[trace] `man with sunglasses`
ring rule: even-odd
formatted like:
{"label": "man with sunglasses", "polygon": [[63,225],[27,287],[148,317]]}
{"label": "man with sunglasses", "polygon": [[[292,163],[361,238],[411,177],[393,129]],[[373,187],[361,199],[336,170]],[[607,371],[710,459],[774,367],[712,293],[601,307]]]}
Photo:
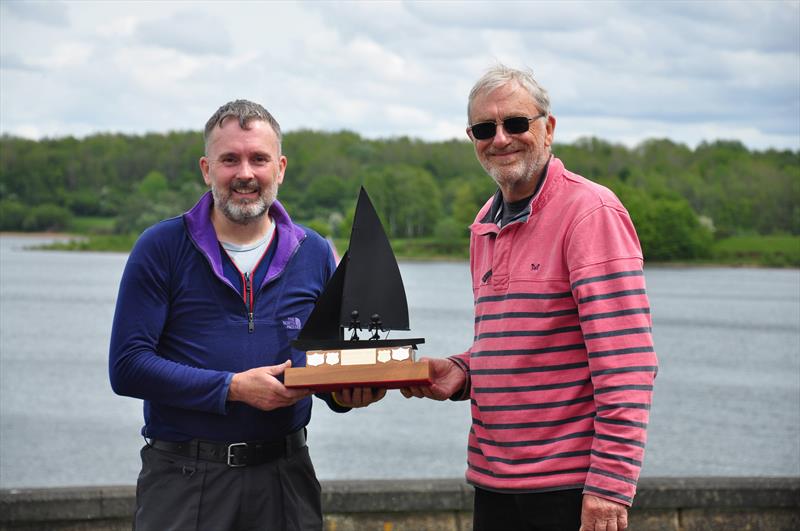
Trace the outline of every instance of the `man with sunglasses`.
{"label": "man with sunglasses", "polygon": [[475,486],[474,531],[519,530],[621,531],[627,528],[627,508],[631,505],[642,464],[650,404],[657,363],[651,333],[650,309],[645,290],[641,249],[629,214],[611,191],[567,170],[562,162],[551,154],[556,120],[551,113],[548,94],[529,73],[499,65],[489,70],[474,86],[469,97],[467,131],[481,165],[499,186],[496,194],[486,202],[471,226],[470,261],[475,307],[474,343],[467,352],[444,359],[432,359],[433,385],[402,389],[404,396],[471,401],[472,423],[469,433],[467,480]]}

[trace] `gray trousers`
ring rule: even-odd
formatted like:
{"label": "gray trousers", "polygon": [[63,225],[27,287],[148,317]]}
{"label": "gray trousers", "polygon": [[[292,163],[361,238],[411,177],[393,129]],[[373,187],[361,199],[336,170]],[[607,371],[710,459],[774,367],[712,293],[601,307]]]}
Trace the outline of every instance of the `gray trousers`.
{"label": "gray trousers", "polygon": [[318,531],[322,530],[321,491],[306,446],[287,457],[261,465],[233,468],[225,464],[187,458],[145,446],[141,451],[142,467],[137,484],[134,531]]}

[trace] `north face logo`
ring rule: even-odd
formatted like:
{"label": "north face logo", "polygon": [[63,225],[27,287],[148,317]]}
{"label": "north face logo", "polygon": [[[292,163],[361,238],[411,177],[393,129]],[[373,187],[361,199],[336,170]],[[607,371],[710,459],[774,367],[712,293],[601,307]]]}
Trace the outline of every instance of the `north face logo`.
{"label": "north face logo", "polygon": [[293,330],[298,330],[302,328],[302,323],[298,317],[293,316],[287,318],[283,320],[283,324],[286,329]]}

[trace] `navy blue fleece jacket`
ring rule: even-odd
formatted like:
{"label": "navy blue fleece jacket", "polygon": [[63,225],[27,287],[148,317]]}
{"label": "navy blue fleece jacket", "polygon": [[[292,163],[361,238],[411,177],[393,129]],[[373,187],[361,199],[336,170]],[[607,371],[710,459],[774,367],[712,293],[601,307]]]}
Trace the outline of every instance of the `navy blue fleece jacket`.
{"label": "navy blue fleece jacket", "polygon": [[[153,225],[142,234],[130,254],[121,280],[112,330],[109,361],[110,383],[116,393],[143,399],[145,424],[141,433],[148,438],[176,441],[195,439],[222,441],[274,440],[303,427],[311,417],[311,398],[302,399],[293,406],[265,412],[242,403],[225,401],[233,374],[256,367],[277,365],[291,358],[293,367],[305,366],[305,354],[290,346],[336,267],[329,244],[317,234],[294,223],[277,200],[269,211],[276,224],[276,236],[267,255],[253,275],[253,309],[249,309],[243,279],[221,247],[209,217],[214,200],[207,192],[188,213]],[[320,395],[334,411],[345,411],[326,394]]]}

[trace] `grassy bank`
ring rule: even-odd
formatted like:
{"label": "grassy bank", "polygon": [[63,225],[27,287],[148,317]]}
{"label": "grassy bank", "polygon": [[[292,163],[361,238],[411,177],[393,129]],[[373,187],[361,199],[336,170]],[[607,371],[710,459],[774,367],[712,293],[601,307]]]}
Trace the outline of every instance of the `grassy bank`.
{"label": "grassy bank", "polygon": [[116,252],[129,253],[139,235],[96,235],[77,236],[64,240],[36,246],[35,249],[52,250],[81,251],[110,252]]}
{"label": "grassy bank", "polygon": [[736,236],[716,241],[712,250],[712,262],[720,264],[733,265],[775,267],[800,267],[800,236]]}
{"label": "grassy bank", "polygon": [[69,232],[77,234],[112,234],[114,230],[116,222],[116,218],[112,217],[78,216],[74,216],[70,221],[68,228]]}
{"label": "grassy bank", "polygon": [[[800,236],[738,236],[728,238],[715,242],[710,258],[693,262],[681,261],[681,265],[705,265],[712,264],[734,266],[777,267],[800,267]],[[445,242],[431,238],[397,239],[392,241],[392,247],[398,259],[403,260],[466,260],[468,256],[468,240]],[[65,241],[57,242],[39,247],[44,249],[88,251],[129,252],[138,236],[133,235],[89,234]],[[347,240],[338,239],[335,244],[340,255],[347,250]]]}
{"label": "grassy bank", "polygon": [[[432,261],[459,260],[467,260],[469,251],[469,239],[446,242],[432,238],[416,238],[414,239],[395,239],[391,241],[392,248],[397,258],[401,260],[428,260]],[[345,239],[336,239],[334,243],[339,255],[343,255],[347,248],[349,242]]]}

